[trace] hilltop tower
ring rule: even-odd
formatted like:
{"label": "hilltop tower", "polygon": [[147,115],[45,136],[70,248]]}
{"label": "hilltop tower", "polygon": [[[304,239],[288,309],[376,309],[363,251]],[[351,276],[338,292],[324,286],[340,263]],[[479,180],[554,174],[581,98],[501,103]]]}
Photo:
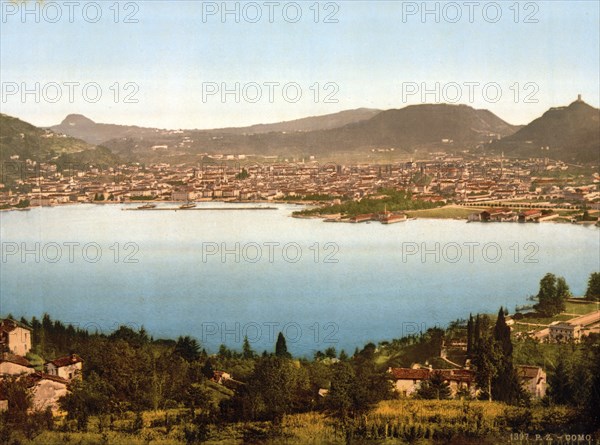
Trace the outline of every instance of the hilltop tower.
{"label": "hilltop tower", "polygon": [[583,95],[579,94],[578,93],[577,102],[583,102],[582,97],[582,96]]}

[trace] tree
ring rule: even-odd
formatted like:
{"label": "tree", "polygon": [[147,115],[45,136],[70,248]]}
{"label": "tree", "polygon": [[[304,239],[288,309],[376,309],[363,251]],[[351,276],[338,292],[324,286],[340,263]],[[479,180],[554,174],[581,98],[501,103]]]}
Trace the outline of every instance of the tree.
{"label": "tree", "polygon": [[179,356],[188,362],[192,362],[200,358],[200,346],[198,342],[194,339],[189,336],[184,337],[180,336],[177,341],[174,352],[174,354]]}
{"label": "tree", "polygon": [[600,405],[600,338],[596,334],[595,338],[590,341],[591,357],[591,367],[590,371],[593,376],[591,382],[588,395],[585,402],[585,410],[587,415],[589,426],[594,430],[598,431],[600,428],[600,414],[598,408]]}
{"label": "tree", "polygon": [[208,379],[212,379],[214,376],[214,369],[212,363],[210,359],[207,359],[202,368],[202,374]]}
{"label": "tree", "polygon": [[334,418],[346,436],[346,443],[350,443],[354,435],[357,418],[371,410],[378,402],[391,396],[391,384],[389,378],[384,370],[378,370],[370,354],[373,349],[371,345],[367,345],[364,349],[355,356],[352,361],[340,361],[332,366],[331,388],[325,400],[326,410],[329,416]]}
{"label": "tree", "polygon": [[496,400],[512,404],[517,403],[522,397],[522,391],[513,361],[512,355],[513,347],[510,335],[510,329],[506,323],[504,309],[501,307],[499,311],[496,323],[494,327],[494,340],[497,352],[496,372],[492,380],[492,397]]}
{"label": "tree", "polygon": [[222,358],[229,359],[233,357],[233,351],[230,350],[225,344],[221,344],[219,348],[218,355],[218,356]]}
{"label": "tree", "polygon": [[208,389],[203,386],[199,384],[190,384],[186,389],[183,396],[183,400],[184,404],[190,411],[192,417],[196,416],[195,415],[195,409],[201,407],[210,405],[211,399]]}
{"label": "tree", "polygon": [[439,371],[434,371],[427,380],[423,381],[417,391],[417,395],[419,398],[426,399],[444,400],[451,398],[451,392],[450,385],[445,380],[443,374]]}
{"label": "tree", "polygon": [[566,299],[570,297],[571,295],[568,285],[563,277],[557,278],[553,273],[548,273],[540,280],[540,288],[536,298],[539,302],[533,307],[539,312],[544,315],[551,317],[565,310],[566,304]]}
{"label": "tree", "polygon": [[568,286],[564,277],[558,277],[556,287],[557,299],[556,304],[559,309],[560,307],[560,312],[566,311],[566,300],[572,297],[572,294]]}
{"label": "tree", "polygon": [[475,380],[478,386],[482,391],[482,396],[487,396],[488,400],[492,401],[492,382],[497,374],[497,363],[499,358],[499,354],[496,343],[490,333],[490,320],[488,316],[476,314],[473,331],[472,359],[472,363],[475,373]]}
{"label": "tree", "polygon": [[585,295],[587,299],[596,301],[600,301],[600,272],[595,272],[590,275],[588,282],[588,286]]}
{"label": "tree", "polygon": [[337,352],[335,348],[336,347],[328,347],[325,351],[325,356],[328,358],[332,359],[337,357]]}
{"label": "tree", "polygon": [[78,380],[74,381],[71,387],[71,392],[59,399],[59,403],[62,409],[67,412],[67,419],[76,421],[78,429],[85,431],[87,428],[89,417],[92,415],[103,414],[111,411],[111,395],[115,390],[105,381],[100,378],[96,373],[92,372],[84,381]]}
{"label": "tree", "polygon": [[510,329],[506,324],[504,308],[500,307],[493,331],[489,327],[489,318],[477,316],[475,324],[473,357],[472,361],[475,371],[475,379],[477,384],[489,401],[493,399],[513,404],[522,400],[524,396],[512,359],[513,347],[510,335]]}
{"label": "tree", "polygon": [[553,373],[550,374],[548,379],[549,389],[549,395],[553,403],[562,404],[569,404],[572,400],[572,391],[570,383],[570,378],[566,362],[563,354],[559,354],[557,363]]}
{"label": "tree", "polygon": [[256,353],[255,352],[252,348],[249,341],[247,336],[245,336],[244,339],[242,350],[242,355],[244,359],[252,359],[256,357]]}
{"label": "tree", "polygon": [[250,176],[248,172],[245,168],[242,168],[241,172],[237,174],[235,178],[238,180],[242,180],[246,179]]}
{"label": "tree", "polygon": [[555,315],[554,310],[553,303],[555,299],[556,295],[556,278],[554,274],[548,273],[541,279],[540,283],[540,287],[537,296],[538,304],[534,306],[536,310],[543,313],[551,316]]}
{"label": "tree", "polygon": [[108,337],[112,340],[121,340],[126,341],[130,345],[135,347],[139,347],[148,343],[149,342],[149,338],[144,328],[142,327],[137,332],[129,326],[122,325]]}
{"label": "tree", "polygon": [[287,358],[270,355],[259,359],[256,364],[254,372],[250,380],[251,396],[255,401],[261,401],[263,415],[268,419],[278,423],[282,420],[284,415],[297,410],[303,406],[308,406],[307,396],[311,395],[307,371]]}
{"label": "tree", "polygon": [[280,332],[279,332],[275,348],[275,355],[278,357],[287,358],[291,358],[291,354],[288,352],[286,342],[284,335]]}
{"label": "tree", "polygon": [[470,355],[473,349],[474,323],[473,317],[470,313],[469,318],[469,319],[467,323],[467,356],[471,356]]}
{"label": "tree", "polygon": [[152,407],[154,402],[153,397],[157,394],[153,389],[154,378],[153,374],[154,362],[151,345],[147,343],[140,343],[145,336],[143,332],[139,334],[124,328],[121,332],[127,337],[132,334],[131,343],[123,338],[111,337],[107,339],[97,337],[89,344],[86,365],[87,373],[96,372],[104,382],[109,382],[113,389],[110,393],[111,400],[124,408],[133,410],[148,409]]}
{"label": "tree", "polygon": [[480,338],[475,345],[472,362],[475,372],[475,379],[478,386],[487,397],[489,401],[492,401],[492,382],[498,373],[497,364],[499,355],[494,340],[488,335]]}
{"label": "tree", "polygon": [[349,363],[343,362],[339,362],[332,366],[333,374],[331,388],[326,397],[326,411],[328,415],[336,420],[346,435],[346,443],[350,443],[354,433],[354,420],[353,418],[356,414],[354,391],[356,384],[356,376],[353,368]]}
{"label": "tree", "polygon": [[376,405],[379,401],[390,398],[392,388],[386,368],[378,368],[373,357],[367,358],[363,355],[359,354],[353,361],[352,365],[354,366],[357,383],[355,390],[356,408],[357,412],[366,412]]}
{"label": "tree", "polygon": [[19,379],[13,376],[8,376],[0,380],[0,399],[4,400],[8,400],[8,406],[7,419],[8,423],[14,427],[18,427],[26,423],[28,415],[28,411],[32,406],[32,395],[30,390],[27,385],[26,379]]}
{"label": "tree", "polygon": [[506,322],[503,308],[501,307],[499,311],[496,323],[494,327],[494,339],[499,345],[500,350],[503,355],[505,359],[512,359],[513,345],[510,336],[510,329]]}

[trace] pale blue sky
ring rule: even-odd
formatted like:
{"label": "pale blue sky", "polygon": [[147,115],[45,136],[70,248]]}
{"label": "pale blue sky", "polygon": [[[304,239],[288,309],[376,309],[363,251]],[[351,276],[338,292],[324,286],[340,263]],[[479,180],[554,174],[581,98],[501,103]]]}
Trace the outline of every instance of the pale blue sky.
{"label": "pale blue sky", "polygon": [[[223,2],[177,1],[120,2],[119,23],[114,23],[114,1],[98,1],[103,16],[96,24],[86,21],[81,10],[91,2],[81,1],[74,7],[73,24],[69,20],[69,8],[64,2],[26,3],[31,10],[38,8],[41,23],[36,23],[34,13],[22,18],[23,4],[1,0],[0,62],[3,91],[2,111],[41,126],[59,123],[68,113],[82,113],[96,121],[170,128],[210,128],[279,121],[361,107],[398,108],[424,101],[420,94],[402,98],[402,86],[406,81],[429,87],[455,82],[462,87],[458,102],[489,109],[512,124],[528,123],[550,107],[571,103],[579,92],[589,104],[598,107],[600,94],[600,22],[598,1],[497,2],[503,14],[495,24],[484,18],[482,11],[486,5],[489,19],[495,14],[492,2],[481,1],[474,9],[473,23],[469,23],[469,11],[462,1],[457,2],[463,15],[457,23],[449,23],[456,13],[447,2],[439,2],[440,23],[430,14],[424,24],[420,14],[402,17],[413,5],[420,9],[423,2],[319,2],[319,23],[314,23],[314,1],[298,3],[303,17],[296,23],[287,22],[282,13],[285,4],[290,18],[295,9],[283,0],[274,10],[273,23],[269,23],[269,6],[263,1],[256,2],[263,16],[256,24],[245,21],[242,10],[248,2],[240,2],[240,23],[230,14],[224,24],[220,14],[203,17],[203,11]],[[259,83],[264,97],[254,104],[241,97],[238,104],[230,94],[224,104],[219,95],[202,97],[204,82],[235,84]],[[302,90],[302,98],[295,103],[286,102],[280,87],[275,87],[273,104],[269,102],[266,82],[297,83]],[[63,82],[96,83],[102,88],[102,97],[96,104],[84,99],[80,87],[75,87],[73,103],[69,103],[68,88]],[[43,87],[54,81],[61,87],[62,97],[52,104],[56,89],[49,88],[36,104],[34,95],[9,94],[11,88],[33,87],[37,81]],[[503,93],[495,104],[483,95],[482,85],[498,83]],[[138,84],[137,103],[124,103],[124,83]],[[337,84],[336,103],[324,103],[324,83]],[[323,23],[323,18],[337,6],[336,23]],[[321,94],[316,104],[310,86],[319,81]],[[471,103],[465,82],[478,82]],[[114,91],[109,88],[119,81],[122,93],[115,104]],[[139,23],[123,23],[125,14],[133,12]],[[524,103],[524,96],[531,92],[538,103]],[[521,95],[515,104],[514,82],[518,82]],[[526,15],[533,13],[537,23],[523,23]],[[63,16],[55,23],[48,23],[59,9]],[[458,92],[448,86],[447,94],[453,99]],[[436,97],[430,93],[424,102],[436,102]],[[89,6],[87,18],[93,18],[94,8]],[[520,14],[515,24],[515,2]],[[248,16],[257,11],[246,5]],[[236,8],[236,2],[226,2],[229,8]],[[427,8],[436,8],[436,2],[429,2]]]}

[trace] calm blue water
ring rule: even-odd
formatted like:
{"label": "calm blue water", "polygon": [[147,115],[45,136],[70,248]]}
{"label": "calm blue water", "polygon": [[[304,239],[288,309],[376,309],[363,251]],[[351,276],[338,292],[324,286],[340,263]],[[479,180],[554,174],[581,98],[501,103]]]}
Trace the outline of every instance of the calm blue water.
{"label": "calm blue water", "polygon": [[[340,224],[290,218],[295,206],[278,204],[278,210],[250,211],[121,211],[127,206],[107,205],[82,205],[65,207],[40,208],[25,212],[1,212],[0,313],[31,317],[49,313],[56,319],[107,332],[122,324],[145,328],[156,337],[195,336],[212,352],[222,343],[238,350],[246,333],[256,350],[273,349],[275,334],[284,328],[291,352],[308,355],[332,345],[350,352],[369,341],[391,339],[478,312],[496,312],[501,304],[511,311],[537,291],[539,280],[548,271],[565,277],[574,294],[584,293],[589,273],[600,270],[600,229],[562,224],[480,224],[451,220],[417,220],[386,226],[378,224]],[[222,207],[228,204],[207,203],[200,206]]]}

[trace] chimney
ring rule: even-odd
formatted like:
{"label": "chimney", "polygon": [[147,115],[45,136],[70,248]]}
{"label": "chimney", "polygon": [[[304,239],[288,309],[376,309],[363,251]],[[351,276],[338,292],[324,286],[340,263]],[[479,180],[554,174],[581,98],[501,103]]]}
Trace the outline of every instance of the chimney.
{"label": "chimney", "polygon": [[580,94],[578,94],[577,102],[582,102],[582,95]]}

